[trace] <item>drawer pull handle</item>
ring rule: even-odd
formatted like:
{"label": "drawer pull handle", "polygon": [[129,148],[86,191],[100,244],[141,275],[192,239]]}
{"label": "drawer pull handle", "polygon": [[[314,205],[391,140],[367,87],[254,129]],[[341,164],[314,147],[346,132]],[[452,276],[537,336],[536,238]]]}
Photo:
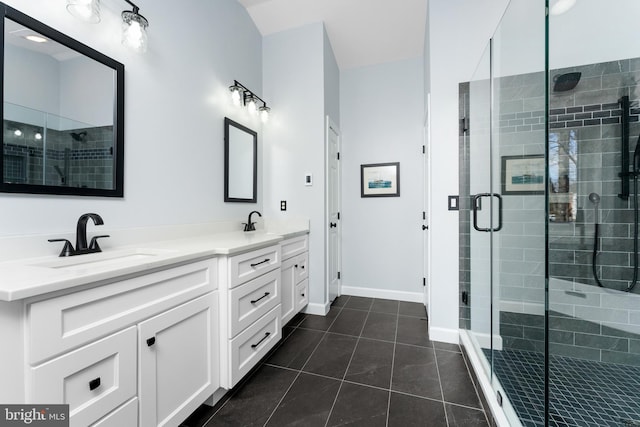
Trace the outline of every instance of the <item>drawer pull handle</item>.
{"label": "drawer pull handle", "polygon": [[253,349],[254,349],[260,345],[263,341],[269,337],[270,333],[271,332],[266,332],[263,338],[259,340],[256,344],[252,344],[251,347]]}
{"label": "drawer pull handle", "polygon": [[271,294],[269,292],[265,292],[265,294],[259,298],[255,300],[251,300],[250,303],[253,304],[254,304],[265,298]]}
{"label": "drawer pull handle", "polygon": [[99,377],[89,381],[89,389],[92,391],[101,386],[101,378]]}
{"label": "drawer pull handle", "polygon": [[260,262],[251,264],[249,265],[254,268],[259,265],[269,262],[270,260],[271,259],[267,258],[266,259]]}
{"label": "drawer pull handle", "polygon": [[147,338],[146,342],[149,347],[153,346],[155,344],[156,340],[156,338],[154,337],[152,337],[148,339]]}

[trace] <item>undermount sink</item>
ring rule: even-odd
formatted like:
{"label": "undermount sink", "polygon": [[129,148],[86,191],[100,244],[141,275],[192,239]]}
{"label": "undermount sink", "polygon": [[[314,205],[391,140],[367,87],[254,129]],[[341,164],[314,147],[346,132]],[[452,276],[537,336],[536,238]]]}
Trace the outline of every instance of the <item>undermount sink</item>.
{"label": "undermount sink", "polygon": [[93,254],[79,255],[68,257],[61,257],[54,260],[33,264],[31,266],[63,270],[82,269],[91,268],[100,269],[106,267],[112,267],[122,265],[130,265],[133,261],[137,262],[143,260],[171,253],[171,251],[166,250],[138,248],[132,249],[108,251]]}

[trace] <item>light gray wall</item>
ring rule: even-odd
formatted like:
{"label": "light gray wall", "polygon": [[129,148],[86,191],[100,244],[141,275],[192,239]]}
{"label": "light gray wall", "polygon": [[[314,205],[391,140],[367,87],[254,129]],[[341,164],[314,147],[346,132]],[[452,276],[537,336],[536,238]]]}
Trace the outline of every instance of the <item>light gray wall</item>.
{"label": "light gray wall", "polygon": [[[378,65],[344,70],[341,74],[342,171],[343,237],[343,269],[342,284],[344,288],[369,288],[397,295],[397,291],[415,293],[422,293],[422,202],[423,198],[422,171],[423,80],[424,76],[422,57]],[[400,162],[400,197],[360,198],[360,164]]]}
{"label": "light gray wall", "polygon": [[[314,23],[296,29],[288,30],[265,37],[263,41],[263,80],[265,96],[273,107],[274,114],[264,132],[264,161],[265,165],[264,182],[264,208],[267,216],[285,221],[289,218],[306,217],[310,219],[310,284],[309,299],[311,307],[324,307],[327,301],[324,258],[325,251],[324,234],[325,229],[324,180],[324,134],[325,94],[324,63],[325,53],[323,23]],[[304,186],[304,173],[313,173],[313,186]],[[287,211],[280,211],[280,200],[287,200]]]}
{"label": "light gray wall", "polygon": [[324,98],[325,116],[327,115],[333,120],[336,125],[340,126],[340,71],[337,64],[331,44],[326,31],[323,26],[324,67],[324,86],[325,94]]}
{"label": "light gray wall", "polygon": [[79,214],[92,211],[100,213],[110,228],[192,223],[245,218],[249,210],[262,208],[262,194],[260,185],[257,205],[223,203],[223,117],[228,116],[259,132],[259,147],[263,146],[260,119],[248,117],[231,104],[228,88],[235,78],[262,96],[262,38],[245,9],[235,0],[217,0],[213,2],[191,2],[186,10],[176,13],[176,5],[168,2],[145,2],[140,12],[149,19],[149,51],[144,55],[137,55],[120,44],[121,21],[120,14],[124,4],[115,8],[106,2],[102,10],[102,22],[95,25],[80,22],[66,12],[64,4],[47,0],[7,0],[8,4],[123,63],[126,69],[125,122],[125,195],[123,199],[0,194],[2,205],[11,207],[0,211],[0,236],[72,231]]}

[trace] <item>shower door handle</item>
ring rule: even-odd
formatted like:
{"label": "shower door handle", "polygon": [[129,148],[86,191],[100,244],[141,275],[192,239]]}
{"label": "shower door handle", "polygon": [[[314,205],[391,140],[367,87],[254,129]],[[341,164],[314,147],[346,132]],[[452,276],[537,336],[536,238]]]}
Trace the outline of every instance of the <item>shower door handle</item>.
{"label": "shower door handle", "polygon": [[[495,193],[481,193],[473,196],[472,204],[473,216],[473,226],[475,230],[482,232],[496,232],[501,230],[503,225],[502,214],[503,209],[502,202],[502,195]],[[480,202],[483,197],[496,197],[498,200],[498,227],[494,228],[482,228],[478,226],[478,211],[480,206]]]}

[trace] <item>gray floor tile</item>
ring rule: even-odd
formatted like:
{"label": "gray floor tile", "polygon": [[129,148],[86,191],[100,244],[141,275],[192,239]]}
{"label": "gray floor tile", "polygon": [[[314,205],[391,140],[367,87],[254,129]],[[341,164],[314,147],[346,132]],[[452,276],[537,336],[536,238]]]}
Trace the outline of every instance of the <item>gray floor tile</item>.
{"label": "gray floor tile", "polygon": [[303,368],[304,371],[336,378],[342,380],[346,371],[358,340],[356,337],[328,333],[323,338],[309,360]]}
{"label": "gray floor tile", "polygon": [[349,366],[345,380],[388,389],[390,386],[394,348],[394,344],[385,342],[376,341],[360,338],[357,345],[353,358]]}
{"label": "gray floor tile", "polygon": [[362,333],[362,337],[382,340],[394,342],[396,335],[396,328],[398,316],[392,314],[378,313],[370,312],[365,323]]}
{"label": "gray floor tile", "polygon": [[424,304],[420,303],[408,302],[402,302],[402,300],[399,304],[399,313],[400,315],[417,317],[426,318],[426,310]]}
{"label": "gray floor tile", "polygon": [[375,299],[371,308],[371,312],[376,312],[392,314],[398,314],[399,301],[390,300],[382,299]]}
{"label": "gray floor tile", "polygon": [[340,390],[327,425],[328,427],[341,426],[382,427],[386,427],[387,410],[389,395],[388,391],[352,384],[344,383]]}
{"label": "gray floor tile", "polygon": [[398,316],[398,323],[396,341],[399,343],[408,344],[426,347],[432,347],[433,343],[429,340],[428,331],[428,322],[424,319],[414,317]]}
{"label": "gray floor tile", "polygon": [[336,297],[332,303],[332,307],[343,307],[349,299],[350,297],[351,296],[343,295],[342,296]]}
{"label": "gray floor tile", "polygon": [[480,402],[474,387],[472,381],[461,353],[452,352],[441,350],[436,350],[436,357],[441,380],[442,389],[445,402],[454,403],[480,409]]}
{"label": "gray floor tile", "polygon": [[347,308],[362,310],[368,311],[371,307],[373,303],[373,299],[371,298],[359,297],[355,296],[351,296],[347,302],[344,307]]}
{"label": "gray floor tile", "polygon": [[433,346],[437,349],[452,351],[460,353],[462,352],[460,345],[456,344],[445,343],[439,342],[433,342]]}
{"label": "gray floor tile", "polygon": [[483,411],[450,404],[446,403],[446,411],[450,427],[488,427],[489,425]]}
{"label": "gray floor tile", "polygon": [[337,307],[332,307],[329,311],[325,316],[313,315],[307,315],[303,322],[298,327],[324,331],[328,330],[339,313],[341,309]]}
{"label": "gray floor tile", "polygon": [[442,395],[434,351],[434,349],[396,344],[391,390],[403,392],[419,396],[442,400]]}
{"label": "gray floor tile", "polygon": [[229,400],[206,425],[207,427],[222,426],[262,426],[267,420],[297,376],[297,372],[268,366],[262,366],[248,382],[234,395]]}
{"label": "gray floor tile", "polygon": [[340,386],[340,381],[303,373],[301,373],[285,396],[283,400],[274,413],[266,425],[271,427],[300,426],[310,427],[317,426],[321,427],[325,425],[328,418]]}
{"label": "gray floor tile", "polygon": [[430,427],[447,427],[447,422],[444,407],[441,401],[432,400],[415,397],[392,392],[390,400],[388,426],[393,427],[427,426]]}
{"label": "gray floor tile", "polygon": [[342,310],[328,331],[332,332],[356,336],[359,336],[364,325],[368,312],[343,308]]}
{"label": "gray floor tile", "polygon": [[301,369],[304,365],[323,336],[323,332],[304,329],[296,329],[282,344],[267,360],[267,363],[294,369]]}

